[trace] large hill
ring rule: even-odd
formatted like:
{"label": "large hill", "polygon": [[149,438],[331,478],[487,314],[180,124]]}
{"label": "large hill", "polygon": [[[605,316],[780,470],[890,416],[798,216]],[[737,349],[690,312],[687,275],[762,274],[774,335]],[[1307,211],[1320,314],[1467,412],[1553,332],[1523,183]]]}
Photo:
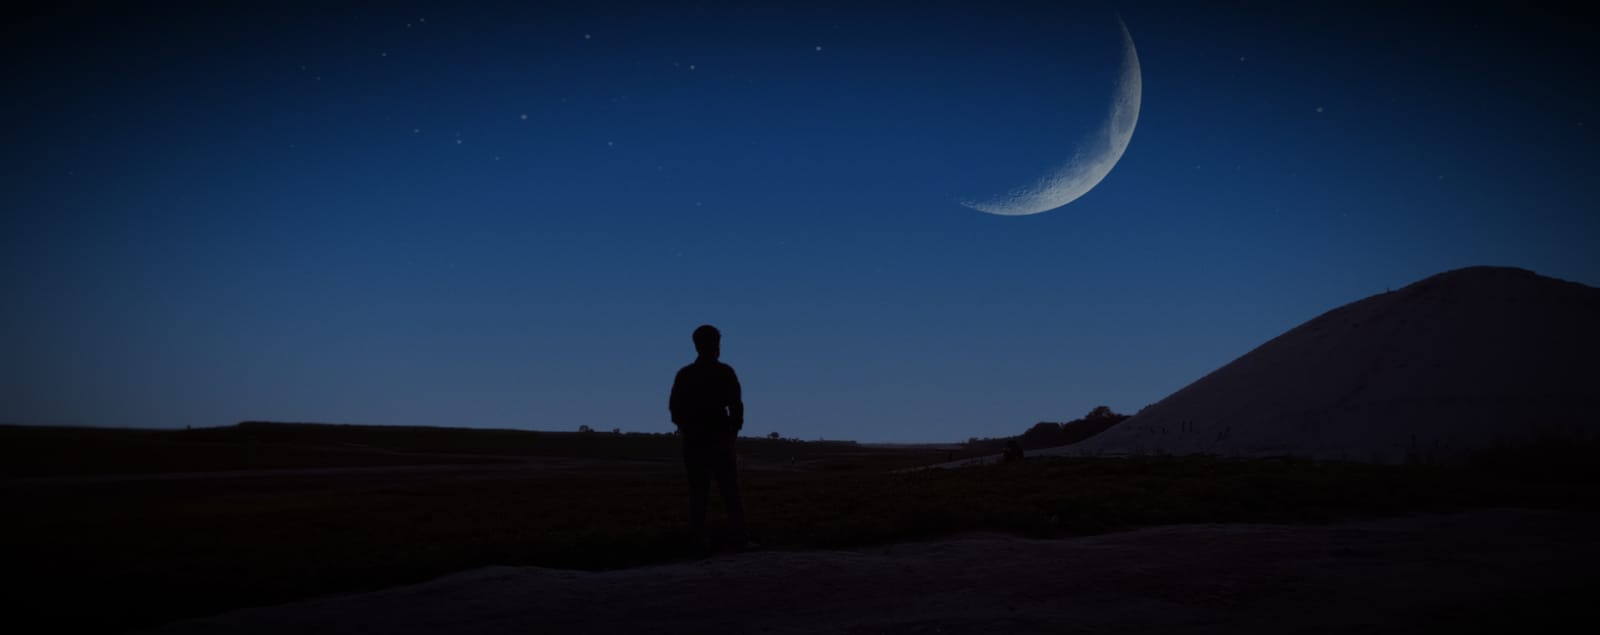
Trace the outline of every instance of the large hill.
{"label": "large hill", "polygon": [[1294,456],[1386,462],[1437,459],[1463,455],[1504,444],[1577,437],[1593,438],[1600,403],[1600,289],[1511,268],[1473,267],[1438,274],[1395,291],[1382,293],[1332,310],[1273,339],[1090,440],[1037,454],[1212,454],[1222,456]]}

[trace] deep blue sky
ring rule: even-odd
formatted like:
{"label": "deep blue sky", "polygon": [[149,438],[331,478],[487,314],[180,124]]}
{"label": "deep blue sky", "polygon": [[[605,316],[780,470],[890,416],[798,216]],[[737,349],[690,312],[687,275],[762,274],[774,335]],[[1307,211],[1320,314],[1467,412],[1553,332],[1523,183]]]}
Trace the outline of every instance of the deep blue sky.
{"label": "deep blue sky", "polygon": [[[0,422],[137,426],[221,425],[248,419],[573,429],[670,430],[665,401],[674,370],[692,359],[691,329],[713,322],[745,387],[750,433],[882,441],[936,441],[1017,433],[1036,421],[1073,419],[1100,404],[1131,413],[1322,311],[1450,268],[1504,264],[1600,285],[1595,95],[1596,34],[1577,19],[1530,6],[1411,8],[1343,3],[924,3],[521,3],[462,8],[453,3],[342,5],[262,3],[58,5],[8,18],[4,205],[0,228]],[[1139,47],[1144,86],[1142,117],[1124,159],[1094,191],[1066,207],[1031,217],[993,217],[957,205],[1029,183],[1066,159],[1106,114],[1119,62],[1119,14]]]}

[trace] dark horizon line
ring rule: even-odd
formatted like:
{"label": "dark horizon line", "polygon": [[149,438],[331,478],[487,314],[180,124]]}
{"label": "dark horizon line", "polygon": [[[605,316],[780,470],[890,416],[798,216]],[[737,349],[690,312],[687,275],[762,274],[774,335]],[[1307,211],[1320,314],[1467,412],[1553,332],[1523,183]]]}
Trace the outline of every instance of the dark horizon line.
{"label": "dark horizon line", "polygon": [[[600,435],[652,435],[673,436],[676,430],[663,430],[659,432],[622,430],[614,426],[620,433],[607,429],[594,428],[587,432],[579,430],[554,430],[529,428],[479,427],[463,425],[383,424],[304,421],[243,420],[230,424],[204,426],[158,427],[106,424],[108,425],[72,423],[36,423],[0,422],[0,428],[34,428],[39,429],[147,432],[175,432],[217,430],[253,425],[285,427],[302,426],[306,427],[432,430],[468,430],[478,432],[505,432],[539,434],[577,435],[589,434]],[[819,437],[814,439],[781,435],[780,440],[814,443],[818,442],[851,443],[862,445],[914,446],[961,445],[971,439],[932,441],[863,441],[852,439]],[[768,434],[742,434],[740,438],[769,439]],[[971,437],[981,439],[1001,439],[1010,437]]]}

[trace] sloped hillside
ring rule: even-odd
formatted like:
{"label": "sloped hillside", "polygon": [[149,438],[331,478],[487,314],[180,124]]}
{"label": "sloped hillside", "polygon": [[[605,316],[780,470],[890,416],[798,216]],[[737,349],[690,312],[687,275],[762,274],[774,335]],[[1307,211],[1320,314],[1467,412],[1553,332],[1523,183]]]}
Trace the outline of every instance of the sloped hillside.
{"label": "sloped hillside", "polygon": [[1293,455],[1320,458],[1397,462],[1458,456],[1498,445],[1553,438],[1592,437],[1600,400],[1600,289],[1550,278],[1515,268],[1473,267],[1438,274],[1395,291],[1383,293],[1331,310],[1273,339],[1099,435],[1078,444],[1045,450],[1038,454],[1088,455],[1157,453],[1235,456]]}

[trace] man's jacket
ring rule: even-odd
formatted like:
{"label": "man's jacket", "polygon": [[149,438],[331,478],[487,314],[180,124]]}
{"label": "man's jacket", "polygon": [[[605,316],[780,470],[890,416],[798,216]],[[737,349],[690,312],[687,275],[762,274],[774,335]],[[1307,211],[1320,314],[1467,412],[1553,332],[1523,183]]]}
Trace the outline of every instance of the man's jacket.
{"label": "man's jacket", "polygon": [[742,428],[744,416],[740,384],[734,371],[729,365],[716,361],[698,360],[678,370],[671,392],[669,407],[673,422],[685,436],[698,437],[735,434]]}

